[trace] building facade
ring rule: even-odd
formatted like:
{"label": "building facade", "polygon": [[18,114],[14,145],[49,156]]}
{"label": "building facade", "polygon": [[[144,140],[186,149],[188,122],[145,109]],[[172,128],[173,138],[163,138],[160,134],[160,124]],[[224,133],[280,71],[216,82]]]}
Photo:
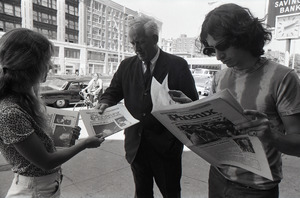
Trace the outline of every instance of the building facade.
{"label": "building facade", "polygon": [[185,34],[181,34],[179,38],[163,39],[162,42],[162,46],[161,46],[164,51],[180,56],[184,58],[187,58],[200,57],[204,55],[200,53],[199,45],[200,47],[200,41],[195,37],[187,37],[187,35]]}
{"label": "building facade", "polygon": [[[110,0],[0,0],[0,36],[11,29],[20,27],[32,29],[43,34],[53,42],[55,47],[55,52],[53,58],[54,67],[52,69],[52,73],[57,74],[74,74],[77,70],[82,75],[88,75],[93,73],[110,74],[114,73],[122,59],[134,55],[128,36],[128,23],[131,18],[143,14],[125,7]],[[161,30],[162,26],[162,22],[156,20]]]}

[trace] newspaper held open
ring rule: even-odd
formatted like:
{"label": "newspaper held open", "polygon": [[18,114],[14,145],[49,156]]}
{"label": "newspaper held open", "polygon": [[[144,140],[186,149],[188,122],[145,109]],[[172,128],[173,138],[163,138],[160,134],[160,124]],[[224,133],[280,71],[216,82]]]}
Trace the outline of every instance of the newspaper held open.
{"label": "newspaper held open", "polygon": [[76,139],[72,138],[73,134],[73,128],[78,125],[79,116],[79,112],[73,111],[64,110],[50,107],[46,107],[47,114],[48,124],[51,128],[52,132],[50,135],[51,135],[53,140],[56,147],[69,147],[75,143],[74,140]]}
{"label": "newspaper held open", "polygon": [[102,134],[104,138],[118,132],[123,130],[139,122],[139,121],[134,118],[129,112],[123,104],[117,104],[117,105],[109,107],[105,110],[103,114],[99,114],[99,109],[80,110],[80,114],[84,124],[87,130],[88,136],[92,136],[96,134]]}
{"label": "newspaper held open", "polygon": [[234,125],[247,121],[247,118],[243,114],[243,109],[227,89],[223,91],[194,102],[179,105],[177,104],[161,106],[152,112],[155,117],[187,147],[211,164],[215,166],[220,167],[228,165],[242,168],[271,180],[273,179],[265,152],[259,138],[246,135],[241,135],[239,131],[235,130]]}

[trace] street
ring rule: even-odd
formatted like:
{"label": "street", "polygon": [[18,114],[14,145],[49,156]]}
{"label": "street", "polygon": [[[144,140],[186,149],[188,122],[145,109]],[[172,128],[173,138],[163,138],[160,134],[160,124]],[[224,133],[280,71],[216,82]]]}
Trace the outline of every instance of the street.
{"label": "street", "polygon": [[[62,185],[62,198],[127,198],[134,197],[134,184],[130,168],[130,166],[125,159],[124,144],[124,136],[122,131],[111,136],[107,137],[100,147],[96,149],[87,149],[76,156],[62,166],[64,177]],[[208,178],[209,164],[193,152],[185,147],[182,160],[183,168],[181,184],[182,186],[182,198],[207,198]],[[280,198],[296,198],[300,197],[300,165],[300,158],[283,155],[283,174],[284,178],[280,185]],[[11,183],[13,175],[3,157],[0,154],[0,197],[4,197]],[[80,139],[87,137],[87,133],[84,124],[80,118],[79,123],[81,130]],[[155,185],[154,192],[155,198],[161,198],[161,194]],[[68,110],[74,110],[71,106]]]}

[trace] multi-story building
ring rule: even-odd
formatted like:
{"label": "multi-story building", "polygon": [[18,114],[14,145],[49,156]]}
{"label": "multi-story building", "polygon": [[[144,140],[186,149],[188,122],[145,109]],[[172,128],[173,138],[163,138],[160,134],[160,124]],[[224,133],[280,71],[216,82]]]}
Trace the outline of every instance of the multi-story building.
{"label": "multi-story building", "polygon": [[180,56],[184,58],[188,58],[197,57],[201,56],[198,46],[200,46],[200,44],[199,39],[198,41],[196,37],[187,37],[187,35],[185,34],[181,34],[179,38],[171,39],[162,39],[162,49],[166,51],[167,52]]}
{"label": "multi-story building", "polygon": [[[128,35],[128,25],[130,18],[142,14],[109,0],[0,0],[0,37],[5,32],[15,28],[21,27],[28,28],[41,33],[48,37],[55,44],[55,51],[53,59],[54,67],[51,71],[56,74],[74,74],[77,69],[83,75],[94,73],[94,72],[106,74],[111,74],[116,70],[121,60],[129,56],[133,56],[133,50],[129,42]],[[161,30],[162,24],[159,20],[156,20]]]}
{"label": "multi-story building", "polygon": [[187,35],[185,34],[181,34],[180,37],[174,40],[173,49],[174,54],[184,57],[184,58],[197,57],[200,55],[198,50],[197,47],[199,44],[199,42],[196,37],[187,37]]}
{"label": "multi-story building", "polygon": [[161,49],[165,51],[166,52],[173,54],[173,47],[174,39],[170,38],[172,39],[168,39],[162,38],[161,43]]}

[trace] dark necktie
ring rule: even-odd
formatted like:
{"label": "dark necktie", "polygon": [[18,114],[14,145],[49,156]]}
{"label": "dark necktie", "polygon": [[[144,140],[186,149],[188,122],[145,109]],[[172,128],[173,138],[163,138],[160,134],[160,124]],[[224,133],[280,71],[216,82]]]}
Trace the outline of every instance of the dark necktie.
{"label": "dark necktie", "polygon": [[145,73],[144,74],[145,86],[146,88],[151,78],[151,72],[150,65],[151,67],[151,62],[150,61],[145,63],[146,64],[146,68],[147,68]]}

